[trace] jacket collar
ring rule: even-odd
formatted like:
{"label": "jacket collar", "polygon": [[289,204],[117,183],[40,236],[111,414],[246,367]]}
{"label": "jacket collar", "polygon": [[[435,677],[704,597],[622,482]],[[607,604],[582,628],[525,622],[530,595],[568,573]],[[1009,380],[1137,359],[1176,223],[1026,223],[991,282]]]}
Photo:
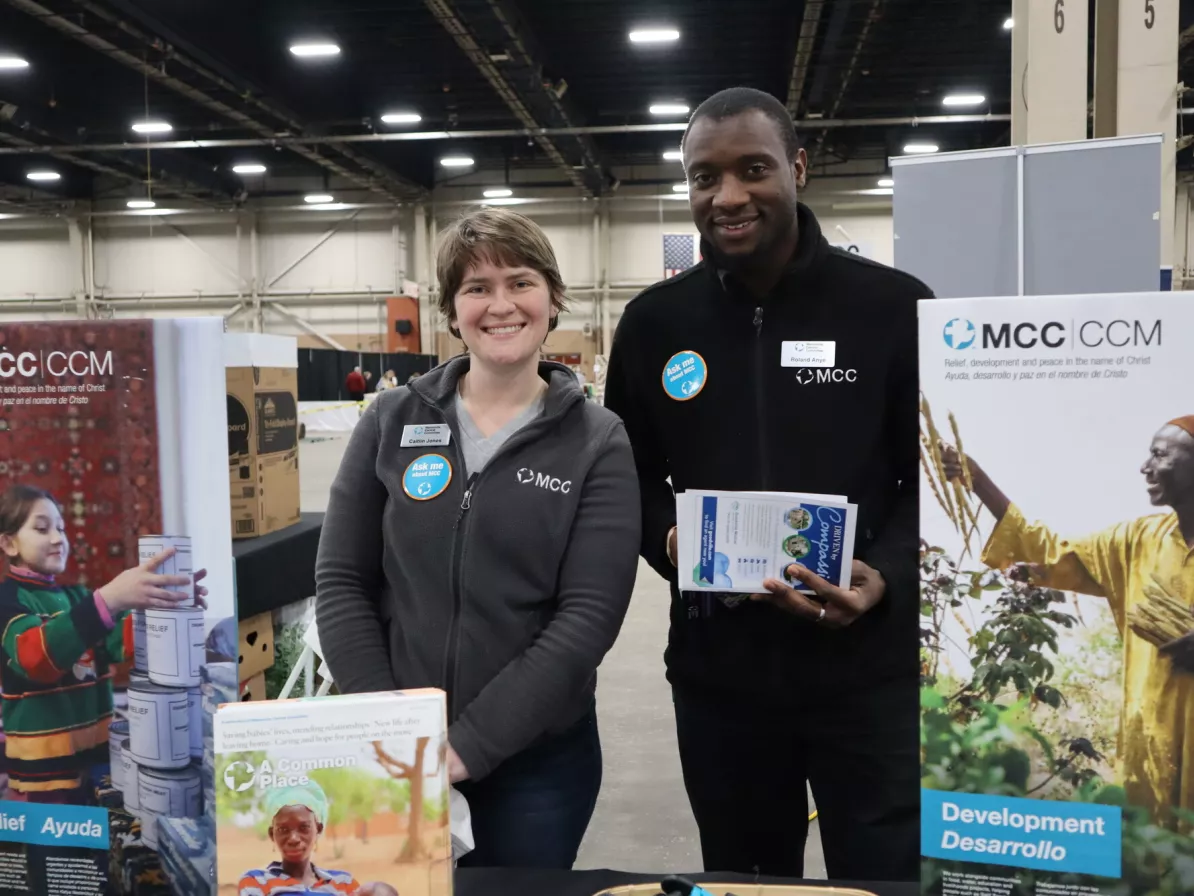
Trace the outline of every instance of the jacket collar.
{"label": "jacket collar", "polygon": [[[446,414],[454,416],[454,404],[460,378],[471,368],[471,358],[467,353],[451,359],[423,375],[410,384],[409,388],[424,401]],[[584,400],[584,394],[573,371],[559,363],[540,360],[538,368],[539,374],[548,384],[544,407],[544,418],[551,418],[563,415],[576,403]]]}
{"label": "jacket collar", "polygon": [[[778,282],[773,291],[787,293],[808,283],[816,275],[829,250],[829,245],[813,212],[804,203],[797,203],[797,218],[799,237],[796,252],[785,267]],[[702,238],[701,243],[701,257],[711,260],[708,266],[715,279],[728,294],[735,295],[746,295],[747,290],[731,271],[717,267],[712,261],[713,255],[710,245]]]}

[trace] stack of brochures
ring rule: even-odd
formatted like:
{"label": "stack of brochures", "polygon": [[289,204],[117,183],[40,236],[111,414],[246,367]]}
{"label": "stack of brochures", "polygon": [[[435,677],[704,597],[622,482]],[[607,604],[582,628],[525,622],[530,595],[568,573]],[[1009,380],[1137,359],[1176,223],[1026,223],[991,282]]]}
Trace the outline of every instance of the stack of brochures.
{"label": "stack of brochures", "polygon": [[748,594],[764,592],[763,582],[768,579],[783,579],[809,594],[808,588],[784,574],[793,563],[803,566],[839,587],[849,587],[858,507],[840,496],[782,492],[739,492],[691,490],[677,494],[677,560],[680,591],[711,591]]}

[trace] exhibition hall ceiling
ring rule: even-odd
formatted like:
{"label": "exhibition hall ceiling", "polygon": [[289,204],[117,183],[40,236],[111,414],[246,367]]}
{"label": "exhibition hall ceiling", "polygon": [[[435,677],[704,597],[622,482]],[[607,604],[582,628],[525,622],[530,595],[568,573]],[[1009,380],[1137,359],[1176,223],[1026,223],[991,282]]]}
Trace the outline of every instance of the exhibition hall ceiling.
{"label": "exhibition hall ceiling", "polygon": [[[323,180],[328,190],[363,188],[389,200],[415,200],[437,185],[489,171],[496,185],[557,184],[600,195],[622,184],[669,184],[683,178],[679,163],[662,157],[679,146],[679,131],[649,128],[683,123],[686,110],[720,88],[745,83],[783,98],[800,123],[816,177],[855,172],[883,175],[887,159],[910,143],[933,144],[943,151],[1006,145],[1010,135],[1010,0],[427,0],[0,0],[0,147],[59,146],[75,149],[50,155],[0,155],[0,201],[138,197],[151,171],[154,193],[214,200],[308,194]],[[110,147],[147,141],[205,142],[197,147],[128,151]],[[957,114],[997,119],[917,124],[913,119]],[[421,137],[383,142],[335,142],[372,133]],[[945,105],[958,94],[971,97],[961,105]]]}

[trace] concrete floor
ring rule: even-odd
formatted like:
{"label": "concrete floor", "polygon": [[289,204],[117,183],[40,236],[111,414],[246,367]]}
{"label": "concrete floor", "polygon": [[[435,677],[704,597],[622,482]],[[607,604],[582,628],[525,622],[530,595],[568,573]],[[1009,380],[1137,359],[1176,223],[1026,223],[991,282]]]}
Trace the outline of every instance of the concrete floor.
{"label": "concrete floor", "polygon": [[[669,687],[665,681],[662,653],[667,638],[669,593],[666,584],[646,564],[641,564],[631,606],[619,639],[599,670],[598,709],[605,767],[602,791],[578,859],[577,868],[606,868],[647,873],[695,872],[701,870],[699,839],[684,790],[679,763]],[[307,438],[300,450],[302,507],[306,512],[325,509],[328,493],[346,443],[345,438]],[[806,852],[805,873],[808,878],[825,878],[818,823],[812,823]]]}

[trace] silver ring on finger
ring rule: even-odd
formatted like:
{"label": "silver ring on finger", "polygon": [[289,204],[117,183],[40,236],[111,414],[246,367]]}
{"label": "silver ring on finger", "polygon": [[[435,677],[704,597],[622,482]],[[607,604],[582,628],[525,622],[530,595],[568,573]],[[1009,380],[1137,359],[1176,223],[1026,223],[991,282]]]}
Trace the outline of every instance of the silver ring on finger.
{"label": "silver ring on finger", "polygon": [[817,623],[821,623],[825,619],[826,613],[826,607],[822,606],[818,615],[815,621]]}

